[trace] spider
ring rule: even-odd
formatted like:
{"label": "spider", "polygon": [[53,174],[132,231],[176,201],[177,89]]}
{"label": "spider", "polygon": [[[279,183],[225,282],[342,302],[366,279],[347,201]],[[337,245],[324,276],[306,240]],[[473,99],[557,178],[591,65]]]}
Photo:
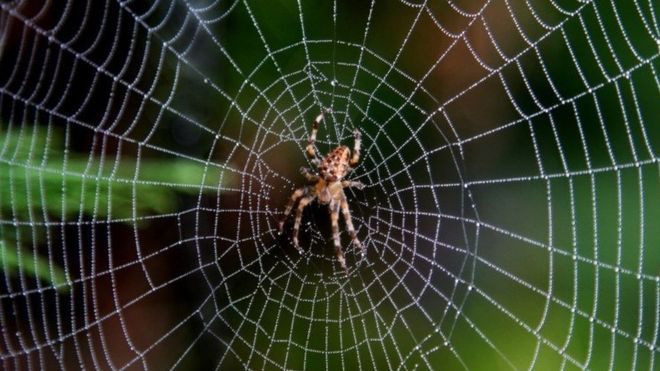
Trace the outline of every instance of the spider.
{"label": "spider", "polygon": [[340,209],[343,215],[347,229],[353,244],[357,246],[364,257],[364,248],[358,238],[353,225],[347,199],[343,189],[349,187],[364,188],[364,183],[342,179],[358,164],[360,156],[361,134],[357,128],[354,132],[354,144],[352,153],[348,147],[341,145],[333,149],[322,160],[318,157],[314,146],[319,125],[324,117],[323,111],[331,113],[331,109],[324,109],[313,122],[306,149],[306,153],[318,170],[318,174],[313,174],[309,168],[301,167],[300,171],[307,181],[313,184],[296,189],[290,197],[285,209],[283,216],[279,223],[279,232],[282,233],[285,221],[293,209],[294,204],[299,200],[293,228],[293,243],[297,250],[302,253],[298,241],[298,237],[303,211],[313,200],[318,199],[319,204],[328,205],[329,210],[336,256],[342,268],[347,272],[345,258],[341,248],[338,222]]}

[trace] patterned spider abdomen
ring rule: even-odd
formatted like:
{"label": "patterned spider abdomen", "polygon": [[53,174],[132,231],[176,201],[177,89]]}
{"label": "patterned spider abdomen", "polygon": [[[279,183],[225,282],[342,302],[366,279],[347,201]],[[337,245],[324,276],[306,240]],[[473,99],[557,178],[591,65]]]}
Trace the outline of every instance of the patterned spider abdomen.
{"label": "patterned spider abdomen", "polygon": [[326,182],[333,182],[341,180],[347,173],[350,168],[349,164],[350,154],[349,148],[345,146],[338,146],[326,155],[323,159],[318,168],[321,176]]}

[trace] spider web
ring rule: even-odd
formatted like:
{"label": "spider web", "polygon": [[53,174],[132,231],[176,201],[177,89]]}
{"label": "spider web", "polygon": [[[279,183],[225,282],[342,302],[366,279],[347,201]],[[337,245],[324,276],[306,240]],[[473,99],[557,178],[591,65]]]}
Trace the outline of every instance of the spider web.
{"label": "spider web", "polygon": [[[306,369],[311,367],[362,369],[656,369],[660,320],[658,125],[660,93],[657,3],[648,0],[614,1],[527,0],[415,1],[109,1],[101,2],[1,1],[0,6],[0,236],[2,251],[0,355],[4,369],[92,368],[97,369]],[[364,190],[347,189],[353,222],[368,252],[363,260],[340,225],[349,273],[341,271],[333,251],[327,208],[315,204],[305,209],[301,234],[302,256],[290,245],[291,226],[280,236],[276,227],[289,194],[305,183],[297,168],[311,165],[303,153],[312,119],[324,108],[331,108],[319,130],[317,149],[322,155],[341,143],[351,146],[355,127],[363,133],[362,162],[347,178],[365,183]]]}

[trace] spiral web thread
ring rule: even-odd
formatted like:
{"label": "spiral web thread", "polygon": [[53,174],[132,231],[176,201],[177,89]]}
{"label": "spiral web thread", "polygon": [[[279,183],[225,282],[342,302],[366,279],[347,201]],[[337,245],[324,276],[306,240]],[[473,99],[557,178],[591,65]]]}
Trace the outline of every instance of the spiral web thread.
{"label": "spiral web thread", "polygon": [[[660,326],[659,180],[657,151],[660,84],[657,71],[660,33],[654,1],[485,0],[463,1],[288,1],[265,3],[250,1],[107,2],[0,1],[0,199],[0,235],[3,259],[0,353],[4,369],[84,368],[108,369],[225,368],[273,369],[334,368],[369,369],[576,369],[656,369]],[[333,253],[327,210],[316,204],[305,209],[301,231],[302,256],[291,247],[291,219],[281,236],[276,230],[289,194],[305,183],[297,168],[310,165],[304,153],[312,119],[324,108],[331,108],[320,128],[317,149],[323,155],[340,143],[351,146],[355,127],[363,133],[362,161],[347,178],[365,183],[365,190],[346,189],[354,224],[368,254],[360,258],[341,224],[340,229],[349,272],[342,272]],[[149,165],[158,162],[197,169],[196,176],[151,176]],[[36,278],[36,257],[41,257],[49,274]],[[16,268],[9,263],[12,250],[19,256]],[[60,269],[66,279],[53,279]]]}

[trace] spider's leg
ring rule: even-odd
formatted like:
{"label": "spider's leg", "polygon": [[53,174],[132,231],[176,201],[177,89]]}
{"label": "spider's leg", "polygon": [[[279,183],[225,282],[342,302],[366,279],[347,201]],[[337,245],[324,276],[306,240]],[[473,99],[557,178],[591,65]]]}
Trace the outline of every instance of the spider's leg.
{"label": "spider's leg", "polygon": [[282,233],[283,227],[286,220],[288,216],[292,210],[294,205],[296,201],[306,193],[306,187],[296,189],[290,197],[285,209],[284,213],[282,217],[279,222],[278,228],[280,233]]}
{"label": "spider's leg", "polygon": [[[320,122],[324,119],[324,115],[322,111],[315,119],[312,124],[312,130],[308,139],[308,143],[306,148],[306,152],[309,158],[313,159],[317,159],[316,151],[314,146]],[[328,109],[324,111],[330,111]]]}
{"label": "spider's leg", "polygon": [[360,157],[361,139],[361,133],[359,129],[355,129],[354,134],[354,145],[352,153],[352,156],[349,162],[350,167],[355,167],[359,161]]}
{"label": "spider's leg", "polygon": [[303,211],[306,206],[316,197],[314,196],[306,196],[300,200],[296,212],[293,230],[293,241],[294,245],[299,252],[302,253],[302,249],[300,248],[298,240],[299,230],[302,218]]}
{"label": "spider's leg", "polygon": [[347,229],[353,243],[359,248],[363,258],[365,254],[365,250],[363,246],[357,236],[354,226],[352,222],[352,218],[346,197],[342,190],[341,204],[341,208]]}
{"label": "spider's leg", "polygon": [[319,179],[319,176],[312,173],[310,169],[306,167],[302,167],[300,169],[300,173],[310,182],[316,183]]}
{"label": "spider's leg", "polygon": [[339,218],[339,208],[336,202],[332,202],[329,208],[332,228],[332,234],[334,242],[336,256],[341,266],[348,275],[348,270],[346,266],[345,257],[342,250],[340,241],[338,220]]}
{"label": "spider's leg", "polygon": [[342,188],[353,187],[360,189],[363,189],[365,186],[365,184],[361,182],[355,181],[344,180],[341,182]]}

